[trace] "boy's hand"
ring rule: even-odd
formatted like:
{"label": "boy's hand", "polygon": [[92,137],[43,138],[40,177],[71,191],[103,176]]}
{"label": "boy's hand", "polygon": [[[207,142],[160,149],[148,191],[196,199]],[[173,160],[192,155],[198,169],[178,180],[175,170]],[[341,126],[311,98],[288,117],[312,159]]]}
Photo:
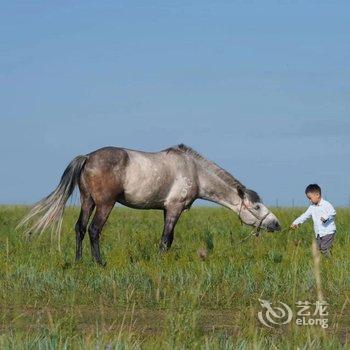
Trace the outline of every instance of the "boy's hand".
{"label": "boy's hand", "polygon": [[299,225],[297,224],[292,224],[291,223],[290,228],[294,229],[298,228]]}

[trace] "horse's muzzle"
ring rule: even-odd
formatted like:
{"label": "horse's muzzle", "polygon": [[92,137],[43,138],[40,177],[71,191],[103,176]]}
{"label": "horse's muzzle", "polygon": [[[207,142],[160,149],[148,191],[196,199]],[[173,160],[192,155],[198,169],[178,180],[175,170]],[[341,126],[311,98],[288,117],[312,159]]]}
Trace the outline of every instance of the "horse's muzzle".
{"label": "horse's muzzle", "polygon": [[278,221],[276,220],[272,220],[274,221],[269,222],[266,227],[269,232],[280,231],[281,229],[281,227]]}

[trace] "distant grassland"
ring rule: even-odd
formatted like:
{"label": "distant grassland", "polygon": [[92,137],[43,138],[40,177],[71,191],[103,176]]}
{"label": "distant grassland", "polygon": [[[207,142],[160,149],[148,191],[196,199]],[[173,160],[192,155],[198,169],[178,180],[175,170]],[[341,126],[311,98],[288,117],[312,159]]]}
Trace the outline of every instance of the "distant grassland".
{"label": "distant grassland", "polygon": [[[80,349],[123,349],[134,348],[157,349],[187,348],[204,349],[316,348],[350,348],[350,209],[337,209],[337,234],[331,259],[321,259],[322,286],[324,295],[329,304],[329,327],[324,333],[320,327],[290,324],[268,328],[259,323],[257,315],[261,308],[258,298],[286,303],[295,311],[296,301],[317,301],[311,246],[313,235],[311,222],[296,231],[278,233],[265,233],[259,238],[252,237],[243,243],[237,243],[251,231],[248,227],[243,227],[235,214],[223,208],[196,207],[183,214],[176,227],[174,243],[168,254],[158,255],[158,248],[164,217],[160,211],[141,211],[118,207],[113,211],[103,232],[101,241],[102,257],[108,264],[104,268],[92,263],[88,234],[84,241],[83,261],[75,265],[75,234],[73,228],[78,215],[78,208],[67,208],[65,215],[60,242],[50,231],[29,240],[14,228],[27,209],[23,207],[1,206],[0,214],[0,349],[7,349]],[[284,229],[303,209],[275,209]],[[200,259],[197,252],[203,247],[207,258]]]}

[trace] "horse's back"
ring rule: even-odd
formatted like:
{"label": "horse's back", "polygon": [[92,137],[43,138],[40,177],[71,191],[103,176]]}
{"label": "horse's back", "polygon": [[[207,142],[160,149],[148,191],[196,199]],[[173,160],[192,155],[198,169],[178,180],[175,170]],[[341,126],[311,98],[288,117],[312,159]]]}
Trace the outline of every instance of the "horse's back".
{"label": "horse's back", "polygon": [[195,167],[192,161],[183,153],[169,149],[158,152],[147,152],[115,147],[105,147],[89,154],[82,176],[82,187],[86,186],[92,194],[94,200],[102,201],[106,198],[117,201],[128,206],[136,208],[163,208],[172,197],[186,196],[189,189],[195,188]]}

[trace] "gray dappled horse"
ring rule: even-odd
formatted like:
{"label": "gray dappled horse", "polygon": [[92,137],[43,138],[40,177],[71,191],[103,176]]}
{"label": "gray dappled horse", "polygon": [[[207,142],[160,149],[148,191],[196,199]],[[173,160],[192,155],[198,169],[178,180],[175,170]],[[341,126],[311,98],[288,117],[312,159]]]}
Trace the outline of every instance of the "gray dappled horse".
{"label": "gray dappled horse", "polygon": [[173,240],[174,228],[182,212],[190,207],[197,198],[208,200],[222,205],[236,212],[245,224],[270,231],[280,230],[279,222],[275,216],[262,202],[257,193],[247,188],[230,174],[213,162],[206,159],[190,147],[181,144],[158,152],[146,152],[116,147],[108,147],[100,149],[86,155],[76,157],[65,170],[58,186],[54,191],[35,205],[19,225],[27,224],[33,217],[39,217],[35,223],[28,229],[32,232],[42,231],[52,224],[59,231],[65,205],[77,184],[79,188],[81,197],[81,211],[75,227],[76,235],[76,260],[80,260],[82,256],[82,244],[91,213],[96,209],[88,230],[90,239],[92,255],[97,262],[102,264],[99,246],[99,237],[103,227],[114,205],[118,202],[132,208],[145,209],[161,209],[164,213],[164,227],[160,244],[160,250],[164,251],[170,248]]}

